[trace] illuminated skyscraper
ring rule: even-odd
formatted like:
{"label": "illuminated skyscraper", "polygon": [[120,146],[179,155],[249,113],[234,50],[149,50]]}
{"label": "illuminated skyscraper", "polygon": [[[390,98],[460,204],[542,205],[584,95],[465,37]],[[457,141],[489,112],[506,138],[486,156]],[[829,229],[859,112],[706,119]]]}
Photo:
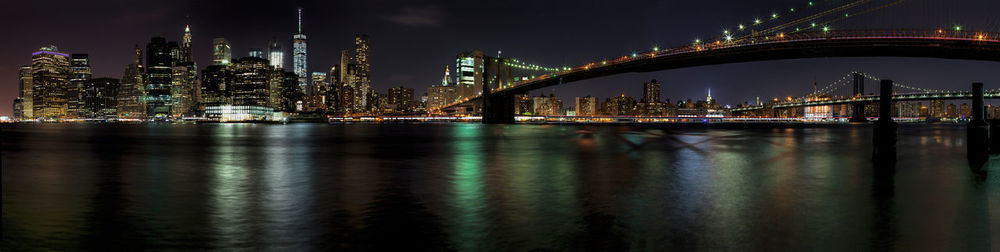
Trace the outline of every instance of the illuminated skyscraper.
{"label": "illuminated skyscraper", "polygon": [[83,111],[81,110],[83,105],[83,99],[84,81],[91,79],[92,73],[89,63],[89,58],[88,54],[71,54],[69,85],[67,89],[67,117],[72,118],[83,117]]}
{"label": "illuminated skyscraper", "polygon": [[213,65],[205,68],[201,73],[200,97],[202,106],[218,106],[231,103],[228,99],[230,95],[228,91],[232,83],[232,79],[233,77],[227,66],[219,65]]}
{"label": "illuminated skyscraper", "polygon": [[259,58],[249,57],[244,57],[236,61],[231,67],[233,74],[233,80],[230,90],[233,105],[240,105],[270,107],[268,91],[269,91],[270,73],[272,70],[267,60]]}
{"label": "illuminated skyscraper", "polygon": [[644,84],[644,88],[643,97],[641,102],[646,103],[659,103],[661,94],[660,89],[660,83],[654,79]]}
{"label": "illuminated skyscraper", "polygon": [[232,58],[231,49],[231,44],[224,38],[213,38],[213,65],[229,65]]}
{"label": "illuminated skyscraper", "polygon": [[119,80],[112,78],[96,78],[83,81],[81,96],[82,102],[80,108],[81,117],[86,118],[108,119],[117,117],[117,96],[120,89]]}
{"label": "illuminated skyscraper", "polygon": [[121,86],[118,92],[117,103],[117,107],[118,118],[126,118],[137,119],[144,118],[146,110],[143,100],[145,96],[144,77],[144,68],[142,62],[143,57],[141,48],[137,45],[134,49],[134,61],[127,66],[120,82]]}
{"label": "illuminated skyscraper", "polygon": [[172,100],[171,115],[176,118],[180,117],[196,115],[198,109],[196,103],[197,91],[195,88],[196,80],[196,68],[193,62],[182,62],[176,64],[171,68],[172,72],[171,79],[171,96]]}
{"label": "illuminated skyscraper", "polygon": [[465,52],[458,54],[456,61],[456,82],[457,86],[456,90],[458,99],[475,96],[481,92],[483,83],[483,53],[477,50],[470,52]]}
{"label": "illuminated skyscraper", "polygon": [[370,96],[371,88],[370,72],[371,70],[369,60],[369,39],[367,35],[363,34],[360,34],[355,36],[355,50],[356,80],[356,94],[359,98],[358,101],[362,104],[360,106],[371,107],[367,101]]}
{"label": "illuminated skyscraper", "polygon": [[298,8],[298,26],[297,33],[293,35],[293,71],[299,78],[299,86],[302,91],[305,92],[308,84],[307,53],[306,34],[303,33],[302,24],[302,8]]}
{"label": "illuminated skyscraper", "polygon": [[147,46],[146,74],[145,79],[147,88],[145,97],[147,117],[154,118],[165,119],[170,117],[174,103],[172,96],[172,82],[173,68],[177,59],[173,57],[171,53],[176,50],[178,46],[176,42],[167,43],[165,39],[161,37],[154,37]]}
{"label": "illuminated skyscraper", "polygon": [[440,85],[443,86],[449,86],[454,84],[454,80],[451,78],[449,66],[446,65],[446,70],[445,68],[444,76]]}
{"label": "illuminated skyscraper", "polygon": [[18,119],[33,119],[32,106],[32,96],[33,92],[32,81],[32,70],[31,66],[21,66],[19,73],[19,95],[17,96],[21,98],[21,104],[22,108],[21,113],[21,117],[15,117]]}
{"label": "illuminated skyscraper", "polygon": [[283,62],[284,64],[284,54],[281,47],[280,43],[277,41],[272,41],[268,46],[268,58],[270,62],[270,65],[276,68],[283,69],[284,67]]}
{"label": "illuminated skyscraper", "polygon": [[70,55],[59,52],[55,46],[44,47],[32,54],[32,86],[33,90],[32,97],[32,103],[33,117],[37,118],[54,119],[66,116],[68,108],[66,96],[69,85],[68,76],[70,72],[69,65]]}
{"label": "illuminated skyscraper", "polygon": [[192,41],[192,36],[190,30],[190,25],[185,25],[184,33],[182,37],[182,41],[180,49],[181,52],[180,59],[181,62],[194,62],[193,58]]}

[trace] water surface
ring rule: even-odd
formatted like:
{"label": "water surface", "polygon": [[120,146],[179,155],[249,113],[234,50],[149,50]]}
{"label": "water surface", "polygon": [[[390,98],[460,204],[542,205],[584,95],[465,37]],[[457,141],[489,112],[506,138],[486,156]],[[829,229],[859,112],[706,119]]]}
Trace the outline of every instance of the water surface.
{"label": "water surface", "polygon": [[902,126],[896,167],[876,167],[871,160],[871,130],[867,127],[784,129],[665,129],[604,126],[437,124],[426,125],[224,124],[193,125],[173,124],[8,124],[2,126],[2,230],[4,250],[148,249],[385,250],[615,250],[659,251],[668,249],[735,250],[882,250],[979,251],[998,250],[1000,222],[1000,159],[985,164],[986,175],[974,174],[965,156],[965,128],[950,126]]}

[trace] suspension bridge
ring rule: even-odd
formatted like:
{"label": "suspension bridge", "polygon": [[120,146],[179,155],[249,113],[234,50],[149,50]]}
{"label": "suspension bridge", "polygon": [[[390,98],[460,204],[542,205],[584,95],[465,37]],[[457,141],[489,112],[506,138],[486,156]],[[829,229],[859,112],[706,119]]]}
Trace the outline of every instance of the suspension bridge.
{"label": "suspension bridge", "polygon": [[[830,25],[852,16],[863,15],[899,4],[902,0],[880,4],[884,1],[860,0],[822,10],[808,10],[817,4],[810,1],[804,9],[791,8],[782,13],[773,13],[768,20],[756,19],[746,25],[740,24],[734,29],[724,29],[722,34],[706,40],[696,39],[693,43],[667,48],[655,47],[648,51],[585,63],[574,67],[545,68],[549,73],[529,78],[504,86],[491,86],[484,83],[480,94],[460,98],[454,102],[435,109],[445,111],[452,110],[458,107],[481,106],[484,123],[514,123],[514,96],[534,90],[589,79],[627,73],[656,71],[710,65],[788,59],[840,57],[914,57],[995,61],[1000,61],[1000,32],[984,31],[972,31],[956,26],[945,29],[834,30]],[[898,94],[898,100],[941,99],[967,99],[972,96],[968,92],[956,91],[952,92],[927,92],[916,94]],[[878,97],[857,95],[848,98],[780,104],[789,107],[850,103],[862,100],[875,101]],[[777,20],[794,14],[803,14],[782,22]],[[493,70],[488,67],[483,70],[485,76],[489,76]],[[996,98],[996,92],[989,92],[987,97]],[[497,58],[483,57],[487,61],[497,61]]]}
{"label": "suspension bridge", "polygon": [[[877,102],[881,99],[877,94],[881,91],[877,85],[868,88],[869,92],[865,93],[866,87],[865,80],[870,80],[876,83],[882,80],[870,74],[861,72],[852,72],[833,82],[808,94],[801,96],[766,104],[761,103],[730,109],[735,114],[739,114],[771,108],[777,109],[850,104],[856,104],[860,105]],[[894,91],[892,95],[892,101],[954,100],[971,100],[974,96],[973,92],[960,90],[943,90],[924,88],[894,82],[893,87],[901,91]],[[984,99],[1000,99],[1000,89],[984,90]],[[856,111],[855,118],[863,117],[863,108]],[[845,94],[848,84],[852,84],[852,90]]]}

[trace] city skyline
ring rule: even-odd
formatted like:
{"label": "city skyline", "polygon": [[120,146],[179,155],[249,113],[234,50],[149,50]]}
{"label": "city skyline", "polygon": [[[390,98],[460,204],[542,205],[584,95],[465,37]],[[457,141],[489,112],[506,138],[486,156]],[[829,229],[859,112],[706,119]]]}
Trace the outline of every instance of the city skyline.
{"label": "city skyline", "polygon": [[[697,34],[710,34],[712,30],[703,25],[693,25],[687,35],[670,35],[663,32],[637,32],[618,41],[597,41],[607,48],[630,48],[609,50],[600,48],[592,51],[570,53],[571,49],[584,47],[560,31],[552,37],[561,38],[522,44],[515,39],[493,40],[497,35],[489,32],[451,33],[447,36],[463,35],[461,41],[433,38],[449,27],[470,25],[460,22],[466,8],[494,8],[502,10],[531,10],[553,4],[489,4],[455,7],[443,2],[423,4],[403,3],[383,11],[374,9],[369,5],[351,6],[346,18],[320,14],[309,15],[311,9],[328,9],[324,3],[305,2],[298,5],[291,3],[271,5],[267,12],[255,7],[219,5],[208,3],[182,3],[180,7],[155,8],[155,4],[145,3],[122,7],[122,9],[147,7],[157,10],[158,14],[144,17],[123,29],[109,29],[100,31],[116,41],[94,46],[69,29],[55,34],[38,34],[16,27],[13,34],[23,34],[27,41],[19,40],[2,48],[5,55],[0,72],[0,99],[9,100],[16,96],[18,67],[30,63],[25,53],[52,43],[66,53],[89,53],[94,77],[119,77],[131,59],[132,47],[146,43],[150,37],[128,36],[137,32],[166,37],[168,41],[180,41],[185,27],[189,23],[194,38],[192,44],[199,71],[210,65],[211,39],[218,37],[227,38],[233,45],[233,58],[245,56],[249,48],[266,48],[271,38],[290,38],[278,41],[283,47],[286,67],[290,65],[291,43],[297,6],[302,6],[305,12],[302,23],[313,32],[309,33],[309,72],[324,71],[339,61],[340,51],[354,49],[351,38],[357,33],[371,34],[372,85],[374,89],[383,94],[391,87],[402,85],[416,89],[415,96],[420,97],[430,85],[440,83],[441,67],[453,64],[455,53],[479,49],[488,54],[495,50],[503,50],[504,55],[545,66],[573,66],[598,57],[614,57],[624,52],[647,49],[637,43],[671,46],[680,44]],[[604,97],[623,92],[633,96],[640,96],[642,87],[635,84],[654,78],[662,81],[664,98],[701,97],[707,88],[716,88],[715,98],[724,104],[739,104],[756,96],[775,97],[802,93],[815,80],[829,79],[842,72],[863,69],[910,83],[939,88],[964,85],[975,81],[986,82],[988,89],[1000,81],[984,73],[989,69],[1000,67],[1000,63],[933,59],[867,58],[838,58],[777,61],[733,64],[618,76],[586,81],[563,87],[541,89],[531,94],[555,92],[564,102],[574,97],[590,95]],[[720,10],[720,16],[739,21],[731,16],[746,16],[747,10]],[[224,11],[217,17],[207,18],[205,13],[221,9],[248,10],[235,14]],[[87,7],[96,12],[114,13],[115,9],[96,3]],[[963,23],[967,29],[996,26],[988,20],[981,20],[983,24]],[[625,19],[626,23],[649,29],[651,21]],[[514,30],[530,34],[546,30],[522,25],[509,25],[523,28]],[[41,22],[42,26],[68,26],[66,22],[57,19]],[[763,86],[770,90],[785,90],[767,95],[747,86]],[[11,103],[0,104],[0,114],[10,115]],[[395,43],[401,35],[418,43],[410,45]],[[487,23],[491,27],[499,27],[497,34],[511,28],[500,24]],[[790,1],[784,3],[769,4],[771,9],[798,3]],[[31,20],[36,17],[11,14],[9,18]],[[69,3],[51,9],[58,12],[75,5]],[[750,10],[767,10],[758,4],[747,4]],[[358,16],[365,16],[348,25],[339,25]],[[103,44],[122,44],[121,48],[112,48]],[[712,16],[707,16],[705,23],[715,23]],[[590,37],[612,37],[595,33]],[[30,10],[33,4],[20,3]],[[580,29],[571,25],[566,30]],[[90,22],[88,26],[103,27]],[[420,64],[405,64],[415,60]],[[731,76],[750,76],[737,79]],[[924,20],[941,23],[946,21]]]}

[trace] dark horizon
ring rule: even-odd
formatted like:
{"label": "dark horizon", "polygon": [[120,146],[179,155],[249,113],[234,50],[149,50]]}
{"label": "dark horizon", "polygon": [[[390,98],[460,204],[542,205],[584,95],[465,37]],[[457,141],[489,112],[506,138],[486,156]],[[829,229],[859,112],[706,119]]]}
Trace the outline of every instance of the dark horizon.
{"label": "dark horizon", "polygon": [[[657,46],[669,47],[687,44],[691,39],[712,36],[720,28],[790,6],[802,5],[802,1],[740,2],[709,6],[693,3],[668,4],[651,1],[633,1],[616,3],[563,1],[538,3],[471,3],[452,1],[374,1],[363,3],[334,3],[307,1],[274,3],[270,1],[190,1],[157,3],[56,1],[43,3],[14,2],[2,9],[3,23],[28,25],[12,25],[6,29],[12,40],[0,48],[4,57],[0,62],[0,115],[11,115],[11,104],[17,93],[17,68],[30,63],[30,54],[41,46],[56,45],[63,52],[89,54],[95,77],[120,78],[135,45],[142,47],[153,37],[164,37],[171,41],[179,40],[189,17],[194,39],[194,54],[200,70],[209,65],[212,38],[223,37],[233,43],[233,57],[245,57],[249,48],[264,48],[268,39],[277,38],[285,51],[286,66],[290,66],[291,38],[296,26],[295,10],[298,5],[304,9],[303,29],[309,37],[309,72],[327,72],[339,59],[339,50],[353,50],[353,35],[363,33],[371,36],[373,87],[380,92],[398,85],[414,88],[417,100],[430,85],[440,83],[445,65],[453,67],[456,53],[478,49],[491,56],[501,49],[504,55],[547,66],[573,66],[598,59],[615,57]],[[534,91],[532,95],[554,93],[570,105],[573,97],[591,95],[603,98],[623,92],[634,97],[640,96],[642,83],[654,78],[663,83],[663,97],[673,100],[692,98],[704,99],[706,89],[713,88],[713,97],[723,104],[738,104],[758,96],[762,98],[800,95],[810,90],[814,81],[822,86],[851,71],[859,70],[912,85],[940,89],[967,89],[970,82],[985,82],[988,90],[1000,87],[1000,77],[993,73],[1000,63],[958,60],[899,58],[823,58],[730,64],[600,78],[565,86]],[[990,10],[1000,9],[1000,3],[985,1],[946,4],[909,1],[893,9],[859,17],[835,28],[854,29],[876,23],[879,28],[936,28],[960,25],[967,30],[998,30],[1000,18],[991,15]]]}

